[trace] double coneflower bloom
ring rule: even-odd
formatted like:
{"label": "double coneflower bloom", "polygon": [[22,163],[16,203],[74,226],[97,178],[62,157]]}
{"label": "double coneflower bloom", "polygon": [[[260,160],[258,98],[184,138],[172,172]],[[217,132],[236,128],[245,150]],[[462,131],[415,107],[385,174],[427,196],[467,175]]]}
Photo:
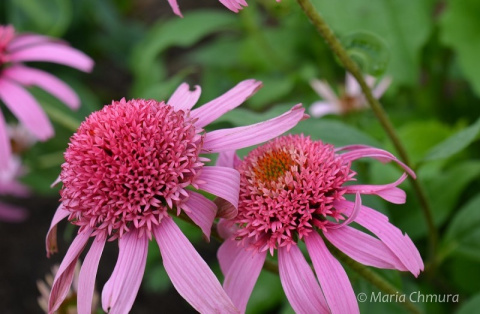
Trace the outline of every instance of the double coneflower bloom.
{"label": "double coneflower bloom", "polygon": [[245,80],[218,98],[196,109],[191,110],[201,95],[198,85],[192,92],[187,84],[181,84],[167,102],[137,99],[116,101],[88,117],[73,136],[66,152],[60,179],[63,185],[61,192],[61,204],[54,217],[47,238],[47,254],[56,252],[56,224],[66,217],[73,224],[80,227],[55,276],[49,301],[49,312],[56,311],[66,296],[72,281],[76,262],[89,241],[93,239],[80,271],[78,286],[78,313],[90,313],[98,264],[106,241],[118,240],[119,254],[116,265],[102,292],[102,308],[109,313],[127,313],[131,308],[141,283],[145,267],[149,240],[154,238],[158,244],[165,269],[177,291],[198,311],[204,313],[237,313],[238,311],[210,269],[177,226],[169,214],[178,215],[182,211],[208,235],[217,211],[216,204],[195,190],[202,190],[225,200],[237,209],[240,177],[237,170],[229,167],[204,165],[207,159],[200,154],[235,150],[263,142],[280,135],[305,118],[304,110],[299,104],[282,115],[264,122],[248,126],[204,132],[203,128],[226,112],[240,105],[262,85],[259,81]]}

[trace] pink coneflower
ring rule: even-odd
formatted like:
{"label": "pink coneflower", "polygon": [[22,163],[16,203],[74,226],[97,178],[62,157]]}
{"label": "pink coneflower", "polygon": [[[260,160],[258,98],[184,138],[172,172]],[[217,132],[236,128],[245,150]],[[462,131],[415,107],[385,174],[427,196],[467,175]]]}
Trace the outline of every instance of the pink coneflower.
{"label": "pink coneflower", "polygon": [[65,217],[80,228],[61,265],[53,284],[49,305],[50,312],[54,312],[62,301],[73,276],[73,266],[90,238],[95,237],[83,263],[79,281],[78,313],[87,313],[90,308],[92,292],[99,260],[106,240],[119,239],[119,257],[111,277],[102,289],[102,308],[110,313],[127,313],[132,306],[143,276],[149,239],[153,238],[157,241],[166,271],[178,292],[198,311],[204,313],[230,313],[238,312],[214,275],[169,215],[183,212],[201,228],[207,238],[217,211],[216,204],[194,190],[200,189],[227,200],[234,207],[238,207],[239,173],[230,167],[205,166],[206,159],[199,154],[232,150],[264,142],[290,129],[306,116],[302,107],[297,105],[282,115],[267,121],[249,126],[205,132],[203,128],[226,112],[240,105],[261,86],[260,82],[248,80],[240,83],[225,94],[199,108],[190,111],[200,97],[200,86],[191,92],[187,84],[180,85],[167,103],[148,100],[117,101],[90,115],[73,136],[66,152],[60,179],[63,184],[61,192],[61,204],[54,217],[47,239],[47,254],[56,251],[56,224]]}
{"label": "pink coneflower", "polygon": [[[49,37],[33,34],[16,34],[13,26],[0,26],[0,99],[29,131],[39,140],[43,141],[53,136],[54,132],[51,123],[39,104],[24,87],[33,86],[39,87],[51,94],[73,109],[78,108],[80,103],[78,96],[67,84],[47,72],[25,66],[22,62],[35,61],[55,62],[88,72],[92,70],[93,62],[88,56],[62,42]],[[6,169],[11,153],[11,149],[8,139],[4,118],[0,110],[0,169]]]}
{"label": "pink coneflower", "polygon": [[[338,97],[327,82],[315,79],[310,82],[312,87],[324,100],[313,103],[309,109],[310,114],[314,117],[319,117],[330,114],[342,115],[354,111],[365,110],[363,109],[369,108],[360,86],[354,77],[349,73],[347,73],[345,81],[345,92]],[[366,76],[365,79],[368,86],[373,89],[372,92],[374,97],[378,99],[382,96],[390,84],[392,79],[388,77],[383,78],[378,84],[375,84],[375,78],[371,76]]]}
{"label": "pink coneflower", "polygon": [[[359,158],[370,157],[385,162],[393,161],[399,164],[411,175],[415,175],[410,169],[386,151],[366,146],[349,146],[336,149],[331,145],[316,141],[302,135],[289,135],[274,140],[253,150],[242,162],[232,154],[223,154],[220,164],[234,166],[240,173],[240,193],[238,211],[231,206],[229,214],[224,207],[224,215],[236,217],[228,221],[222,220],[220,234],[228,237],[217,252],[221,268],[225,276],[224,289],[240,311],[244,312],[250,295],[264,263],[267,252],[277,251],[280,279],[289,302],[297,313],[355,313],[359,311],[355,295],[344,269],[328,250],[321,235],[350,257],[365,265],[411,271],[416,277],[424,266],[418,251],[410,239],[388,221],[386,216],[361,204],[361,194],[375,194],[395,204],[405,203],[405,193],[397,187],[407,176],[403,175],[394,183],[383,185],[344,185],[350,181],[354,181],[355,172],[350,169],[351,162]],[[304,241],[315,270],[316,277],[296,243]],[[375,237],[349,226],[353,221],[374,233]],[[345,194],[355,194],[355,202],[345,200]]]}

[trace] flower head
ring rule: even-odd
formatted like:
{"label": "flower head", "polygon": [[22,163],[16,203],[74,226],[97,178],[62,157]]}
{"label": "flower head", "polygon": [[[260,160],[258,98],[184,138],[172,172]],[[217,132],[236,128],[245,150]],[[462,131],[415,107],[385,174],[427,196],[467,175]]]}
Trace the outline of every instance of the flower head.
{"label": "flower head", "polygon": [[215,203],[193,190],[201,189],[227,200],[232,207],[238,207],[239,175],[233,168],[205,165],[206,159],[201,154],[241,148],[268,140],[288,130],[305,117],[303,108],[298,105],[279,117],[251,126],[205,132],[203,127],[240,104],[260,87],[260,82],[248,79],[220,97],[195,110],[191,110],[200,96],[200,87],[191,92],[187,84],[182,84],[167,102],[140,99],[115,101],[101,110],[90,115],[73,136],[66,152],[60,180],[63,184],[61,192],[61,204],[54,217],[47,239],[47,254],[56,251],[55,231],[57,222],[68,216],[71,223],[80,227],[79,232],[66,255],[54,282],[49,303],[49,311],[55,311],[64,298],[66,285],[71,279],[73,262],[77,259],[90,237],[96,237],[84,261],[79,280],[89,284],[79,286],[79,312],[89,309],[94,279],[105,241],[119,239],[119,258],[111,277],[104,287],[102,295],[102,306],[105,311],[128,312],[133,304],[145,268],[148,240],[154,238],[158,243],[166,271],[179,293],[198,311],[230,313],[237,311],[211,271],[173,221],[169,214],[177,215],[182,211],[201,228],[208,239],[217,210]]}
{"label": "flower head", "polygon": [[[322,81],[315,79],[310,82],[312,87],[324,100],[313,103],[309,110],[313,117],[320,117],[329,114],[333,114],[342,115],[354,111],[365,110],[368,106],[366,100],[359,85],[354,77],[349,73],[347,73],[345,81],[345,90],[343,94],[337,97],[327,82]],[[378,84],[375,84],[375,78],[371,76],[366,76],[365,79],[369,87],[374,89],[372,90],[373,96],[377,99],[381,97],[391,83],[391,79],[388,77],[383,78]]]}
{"label": "flower head", "polygon": [[[244,311],[250,294],[266,257],[266,252],[278,252],[280,278],[286,294],[295,311],[299,313],[326,312],[352,313],[359,311],[352,288],[341,265],[329,252],[320,234],[350,257],[366,265],[410,271],[416,276],[424,268],[419,253],[409,238],[388,222],[387,217],[361,204],[361,194],[375,194],[393,203],[405,203],[405,193],[397,187],[406,177],[405,173],[397,182],[384,185],[345,185],[355,179],[355,173],[351,168],[351,162],[361,157],[371,157],[384,162],[395,161],[414,177],[413,172],[388,152],[365,146],[352,146],[336,149],[331,145],[300,135],[289,135],[274,140],[253,150],[242,160],[230,161],[240,173],[240,193],[238,211],[231,208],[236,214],[231,221],[222,221],[221,234],[229,236],[218,252],[221,267],[225,277],[224,287],[239,310]],[[297,245],[298,241],[304,241],[322,289]],[[350,222],[355,222],[369,230],[378,237],[371,236],[349,226]],[[355,202],[346,200],[345,194],[355,194]]]}
{"label": "flower head", "polygon": [[[80,103],[78,96],[67,84],[47,72],[25,66],[22,62],[38,61],[53,62],[69,66],[87,72],[91,71],[94,63],[90,58],[81,52],[68,46],[63,42],[45,36],[33,34],[16,34],[12,25],[0,26],[0,99],[6,106],[31,133],[38,140],[45,140],[53,136],[53,128],[47,116],[38,103],[24,87],[35,86],[43,89],[57,98],[73,109],[79,108]],[[11,153],[11,148],[8,140],[6,124],[0,111],[0,169],[6,169]]]}

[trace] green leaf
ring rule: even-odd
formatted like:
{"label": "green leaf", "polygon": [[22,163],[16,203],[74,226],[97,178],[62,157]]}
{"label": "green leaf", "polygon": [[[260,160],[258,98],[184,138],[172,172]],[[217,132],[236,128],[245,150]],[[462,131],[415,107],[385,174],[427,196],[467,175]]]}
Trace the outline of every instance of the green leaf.
{"label": "green leaf", "polygon": [[424,159],[426,161],[448,158],[461,151],[476,139],[480,131],[480,118],[472,125],[464,129],[453,135],[447,139],[443,142],[434,147],[429,151]]}
{"label": "green leaf", "polygon": [[414,84],[418,80],[421,49],[427,40],[432,29],[432,20],[431,15],[432,4],[425,1],[379,0],[364,1],[360,0],[345,0],[341,1],[321,0],[313,0],[320,13],[332,27],[335,32],[340,36],[359,31],[368,31],[383,39],[392,53],[390,62],[386,73],[394,77],[394,82]]}
{"label": "green leaf", "polygon": [[480,2],[477,0],[450,0],[444,13],[441,20],[441,37],[442,41],[454,49],[458,57],[458,61],[461,69],[470,82],[477,95],[480,95],[480,64],[477,57],[480,55],[480,32],[477,30],[480,29],[480,21],[479,17],[480,7]]}
{"label": "green leaf", "polygon": [[479,293],[470,298],[465,302],[464,301],[458,310],[457,310],[456,314],[469,314],[476,313],[480,307],[480,293]]}

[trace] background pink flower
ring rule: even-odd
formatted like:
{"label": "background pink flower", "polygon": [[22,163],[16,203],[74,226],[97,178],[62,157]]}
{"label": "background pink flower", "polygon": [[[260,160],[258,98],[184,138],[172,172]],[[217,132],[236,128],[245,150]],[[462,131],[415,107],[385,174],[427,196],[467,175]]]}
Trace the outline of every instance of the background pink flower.
{"label": "background pink flower", "polygon": [[63,185],[61,192],[61,204],[54,216],[47,238],[47,254],[56,251],[56,224],[65,217],[80,228],[60,267],[53,284],[49,304],[50,313],[55,311],[62,302],[73,276],[73,266],[90,238],[95,237],[80,270],[78,294],[78,313],[87,313],[90,309],[94,283],[100,257],[107,239],[119,239],[119,258],[110,278],[102,289],[102,309],[111,313],[127,313],[132,306],[144,273],[149,239],[156,238],[165,269],[177,291],[199,312],[233,313],[237,310],[210,269],[170,217],[168,212],[178,215],[182,211],[201,228],[207,238],[217,211],[216,204],[195,190],[200,189],[224,199],[237,209],[239,190],[239,174],[234,168],[204,165],[207,160],[199,154],[234,150],[263,142],[283,133],[305,118],[304,110],[299,104],[284,114],[270,120],[249,126],[204,132],[203,128],[226,112],[240,105],[262,85],[256,80],[245,80],[223,95],[196,109],[191,110],[199,98],[201,91],[199,85],[191,92],[187,84],[180,85],[167,103],[150,100],[135,100],[114,102],[89,116],[73,136],[66,152],[60,178]]}
{"label": "background pink flower", "polygon": [[[406,195],[398,186],[406,177],[405,173],[395,182],[384,185],[344,185],[355,180],[355,173],[350,167],[352,161],[368,156],[383,162],[394,161],[403,167],[410,175],[415,176],[412,170],[386,151],[366,146],[350,146],[336,149],[331,145],[316,141],[302,135],[289,135],[274,140],[257,148],[241,161],[230,152],[220,159],[220,165],[233,166],[240,171],[240,194],[238,211],[233,207],[224,206],[223,214],[234,218],[229,221],[222,220],[220,234],[229,236],[217,252],[221,268],[225,277],[224,288],[236,306],[244,313],[250,295],[264,263],[268,250],[272,256],[277,250],[280,277],[284,291],[295,312],[304,313],[330,312],[337,313],[355,313],[359,311],[355,295],[344,269],[327,248],[321,235],[350,257],[365,265],[409,271],[416,276],[423,270],[423,263],[418,251],[408,236],[388,222],[388,217],[361,204],[361,194],[374,194],[396,204],[404,203]],[[300,239],[304,241],[315,271],[315,276],[297,244]],[[353,221],[373,233],[375,237],[349,226]],[[345,199],[344,194],[355,194],[354,202]]]}
{"label": "background pink flower", "polygon": [[[29,131],[39,140],[43,141],[53,136],[53,128],[47,116],[40,105],[24,87],[35,86],[43,89],[57,98],[73,109],[79,108],[80,100],[74,91],[65,83],[49,73],[23,65],[22,62],[36,61],[53,62],[69,66],[87,72],[91,71],[94,63],[89,57],[61,41],[45,36],[34,34],[16,34],[13,26],[0,26],[0,99]],[[11,152],[4,117],[0,111],[0,169],[7,167]]]}

